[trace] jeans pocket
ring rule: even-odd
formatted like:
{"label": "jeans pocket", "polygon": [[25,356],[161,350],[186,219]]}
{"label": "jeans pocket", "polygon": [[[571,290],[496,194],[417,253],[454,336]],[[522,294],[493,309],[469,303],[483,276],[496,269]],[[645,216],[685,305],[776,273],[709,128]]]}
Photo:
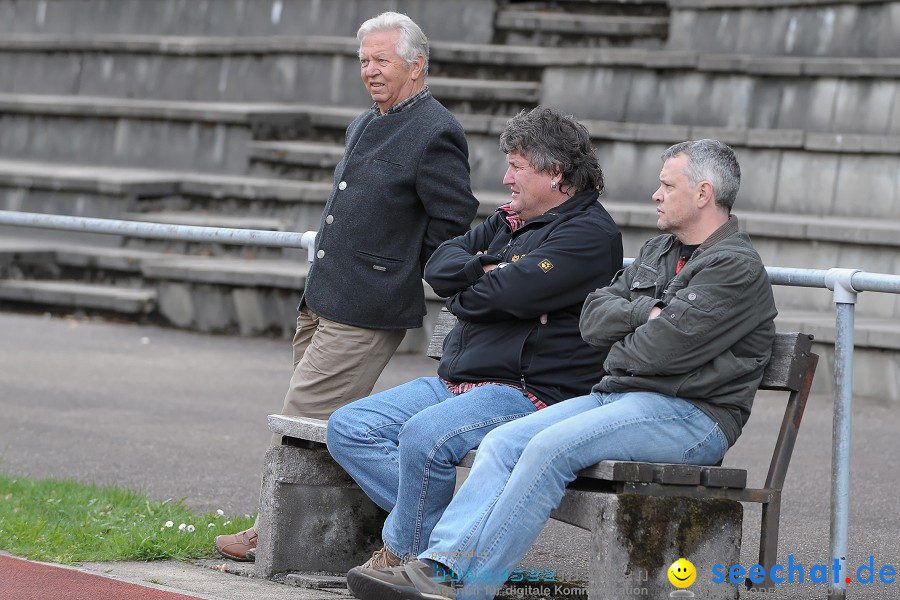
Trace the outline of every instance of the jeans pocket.
{"label": "jeans pocket", "polygon": [[684,452],[682,461],[684,464],[713,465],[721,461],[728,448],[727,438],[721,430],[718,424],[714,424],[713,428],[709,432],[706,437]]}

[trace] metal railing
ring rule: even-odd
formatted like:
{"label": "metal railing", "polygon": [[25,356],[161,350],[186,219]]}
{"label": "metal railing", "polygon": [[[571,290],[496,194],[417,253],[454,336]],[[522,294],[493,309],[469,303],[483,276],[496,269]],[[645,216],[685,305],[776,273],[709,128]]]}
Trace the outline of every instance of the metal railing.
{"label": "metal railing", "polygon": [[[830,538],[831,560],[837,560],[844,571],[848,553],[850,446],[851,438],[855,303],[860,292],[867,291],[900,294],[900,276],[865,272],[858,269],[833,269],[823,270],[796,268],[766,267],[772,285],[832,289],[835,308],[835,337],[834,396]],[[275,247],[306,248],[310,262],[314,259],[315,231],[300,233],[164,224],[7,211],[0,210],[0,225],[120,235],[163,240],[213,242],[227,244]],[[842,578],[836,582],[829,580],[828,600],[845,600],[846,584]],[[626,266],[635,259],[625,259]]]}

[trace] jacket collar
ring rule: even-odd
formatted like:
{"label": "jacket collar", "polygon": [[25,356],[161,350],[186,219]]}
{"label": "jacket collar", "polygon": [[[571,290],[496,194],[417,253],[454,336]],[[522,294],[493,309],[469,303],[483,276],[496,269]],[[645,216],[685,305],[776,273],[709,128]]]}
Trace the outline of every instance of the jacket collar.
{"label": "jacket collar", "polygon": [[520,218],[509,210],[509,203],[505,204],[497,209],[498,212],[504,212],[512,233],[528,225],[535,223],[543,223],[551,221],[555,219],[562,214],[584,210],[599,199],[599,192],[596,190],[588,190],[577,193],[563,203],[536,217],[527,222],[522,221]]}
{"label": "jacket collar", "polygon": [[700,245],[695,252],[695,254],[699,254],[719,242],[739,232],[738,223],[738,218],[734,215],[729,215],[728,221],[722,225],[715,231],[702,243]]}

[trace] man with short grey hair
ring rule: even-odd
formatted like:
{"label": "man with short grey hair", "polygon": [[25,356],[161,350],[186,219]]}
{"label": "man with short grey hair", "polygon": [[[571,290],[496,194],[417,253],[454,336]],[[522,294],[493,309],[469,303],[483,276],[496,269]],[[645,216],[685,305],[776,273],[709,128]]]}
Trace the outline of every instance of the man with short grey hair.
{"label": "man with short grey hair", "polygon": [[[361,79],[375,104],[347,127],[345,153],[335,170],[333,187],[324,211],[315,244],[315,260],[306,279],[293,344],[294,370],[281,414],[327,419],[334,410],[369,393],[409,328],[421,327],[425,310],[422,276],[425,264],[441,242],[467,231],[479,204],[471,193],[467,143],[463,129],[451,113],[433,98],[427,86],[428,41],[421,29],[406,15],[388,11],[363,23],[358,32]],[[240,561],[253,560],[256,543],[255,527],[235,534],[216,537],[216,550],[225,557]]]}

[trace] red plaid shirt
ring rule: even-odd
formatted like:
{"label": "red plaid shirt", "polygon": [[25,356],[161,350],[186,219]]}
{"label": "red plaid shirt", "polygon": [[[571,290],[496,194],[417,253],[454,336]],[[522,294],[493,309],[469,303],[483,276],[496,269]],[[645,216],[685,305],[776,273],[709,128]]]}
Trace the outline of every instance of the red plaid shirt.
{"label": "red plaid shirt", "polygon": [[475,383],[468,382],[453,383],[443,379],[440,380],[448,387],[449,391],[455,395],[459,395],[469,391],[475,388],[487,385],[500,385],[514,388],[524,393],[538,410],[548,407],[547,405],[530,392],[526,391],[520,386],[507,383],[495,382],[488,381]]}

